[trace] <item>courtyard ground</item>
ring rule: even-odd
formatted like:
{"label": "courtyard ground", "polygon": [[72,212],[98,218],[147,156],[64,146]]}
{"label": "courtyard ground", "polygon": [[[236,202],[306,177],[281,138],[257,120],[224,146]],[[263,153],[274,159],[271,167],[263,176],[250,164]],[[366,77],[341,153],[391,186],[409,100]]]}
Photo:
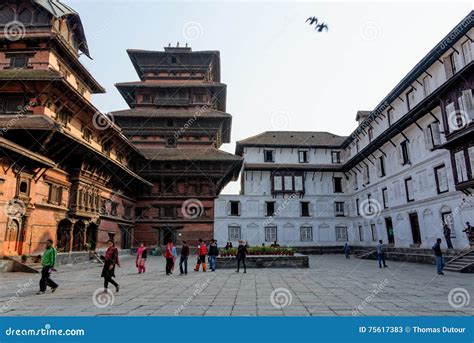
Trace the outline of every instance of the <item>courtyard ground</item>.
{"label": "courtyard ground", "polygon": [[188,276],[180,276],[177,268],[171,277],[164,274],[164,258],[152,256],[148,260],[147,274],[137,275],[133,257],[122,258],[122,267],[116,269],[117,280],[121,285],[120,293],[101,294],[103,280],[100,276],[101,268],[100,264],[86,264],[70,266],[60,266],[58,272],[53,273],[53,278],[60,286],[57,292],[36,295],[40,274],[14,273],[5,273],[0,276],[0,315],[5,316],[240,316],[349,316],[357,315],[386,316],[473,316],[474,312],[470,296],[474,294],[473,274],[446,273],[443,277],[436,274],[435,266],[389,261],[387,269],[379,269],[376,261],[355,259],[347,260],[341,255],[310,256],[310,269],[249,269],[245,274],[226,269],[203,273],[193,271],[195,257],[190,257]]}

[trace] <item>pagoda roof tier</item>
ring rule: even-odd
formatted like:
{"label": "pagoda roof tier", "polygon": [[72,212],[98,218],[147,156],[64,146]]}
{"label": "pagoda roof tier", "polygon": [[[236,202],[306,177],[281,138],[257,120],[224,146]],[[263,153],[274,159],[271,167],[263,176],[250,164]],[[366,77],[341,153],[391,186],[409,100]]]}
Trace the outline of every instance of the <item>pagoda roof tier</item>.
{"label": "pagoda roof tier", "polygon": [[[19,138],[21,135],[17,132],[12,132],[17,130],[36,131],[51,131],[64,137],[68,142],[72,142],[82,148],[77,151],[89,152],[93,153],[99,160],[103,161],[115,169],[124,172],[141,183],[151,186],[152,184],[125,166],[115,161],[100,151],[93,149],[87,144],[70,133],[67,129],[63,129],[60,124],[57,123],[52,119],[44,115],[27,115],[20,117],[0,116],[0,127],[4,127],[8,128],[6,133],[13,137]],[[128,139],[123,142],[129,144]],[[70,144],[64,142],[62,144]],[[72,150],[68,150],[68,153]],[[72,149],[73,151],[77,149]]]}
{"label": "pagoda roof tier", "polygon": [[[214,96],[216,100],[215,102],[218,110],[225,111],[227,85],[222,83],[201,81],[180,81],[176,82],[162,81],[150,81],[146,82],[143,81],[119,83],[115,85],[118,90],[129,106],[133,109],[136,105],[135,100],[135,93],[137,89],[142,89],[146,88],[151,89],[187,89],[196,88],[213,89],[215,92]],[[192,106],[189,99],[177,99],[169,98],[161,99],[155,99],[156,105],[175,106]]]}
{"label": "pagoda roof tier", "polygon": [[70,7],[62,3],[58,0],[32,0],[32,2],[47,11],[56,18],[60,18],[67,17],[70,25],[73,29],[77,42],[77,48],[90,58],[90,55],[86,38],[84,30],[79,14]]}
{"label": "pagoda roof tier", "polygon": [[17,80],[26,81],[40,81],[44,80],[49,81],[58,80],[63,80],[64,78],[59,72],[54,70],[48,69],[5,69],[0,71],[0,80],[12,80],[19,81]]}
{"label": "pagoda roof tier", "polygon": [[[4,138],[5,137],[0,137],[0,152],[4,155],[9,156],[11,152],[12,154],[20,156],[20,159],[26,159],[45,167],[54,168],[56,167],[56,163],[52,160],[44,156],[25,148],[24,147]],[[9,150],[9,153],[6,153],[5,150]],[[18,158],[14,159],[18,162]]]}
{"label": "pagoda roof tier", "polygon": [[181,148],[170,148],[148,149],[140,149],[141,153],[149,160],[154,161],[216,161],[242,162],[242,158],[227,152],[211,147],[207,148],[191,148],[187,149]]}
{"label": "pagoda roof tier", "polygon": [[178,108],[147,108],[143,107],[123,110],[119,111],[111,112],[114,117],[131,117],[146,118],[150,117],[165,118],[190,118],[194,117],[201,118],[231,118],[231,115],[225,112],[220,111],[211,109],[207,110],[204,110],[205,106],[201,107],[197,106],[193,108],[176,109]]}
{"label": "pagoda roof tier", "polygon": [[145,80],[149,72],[170,71],[206,71],[212,68],[212,79],[217,82],[220,82],[220,51],[194,51],[189,47],[165,47],[163,51],[155,51],[135,49],[128,49],[127,52],[132,62],[135,69],[141,80]]}

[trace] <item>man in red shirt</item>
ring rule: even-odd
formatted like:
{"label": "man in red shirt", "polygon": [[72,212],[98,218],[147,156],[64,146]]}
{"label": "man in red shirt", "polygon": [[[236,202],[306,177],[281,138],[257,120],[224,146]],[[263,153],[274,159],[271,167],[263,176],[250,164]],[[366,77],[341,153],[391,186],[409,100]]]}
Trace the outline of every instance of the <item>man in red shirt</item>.
{"label": "man in red shirt", "polygon": [[166,275],[168,275],[172,274],[171,269],[172,271],[173,263],[173,244],[171,239],[167,242],[165,255],[166,261]]}
{"label": "man in red shirt", "polygon": [[197,248],[198,250],[198,259],[195,267],[195,271],[199,271],[200,266],[201,262],[203,267],[203,272],[206,272],[206,263],[207,247],[205,242],[201,239],[199,239],[199,244]]}

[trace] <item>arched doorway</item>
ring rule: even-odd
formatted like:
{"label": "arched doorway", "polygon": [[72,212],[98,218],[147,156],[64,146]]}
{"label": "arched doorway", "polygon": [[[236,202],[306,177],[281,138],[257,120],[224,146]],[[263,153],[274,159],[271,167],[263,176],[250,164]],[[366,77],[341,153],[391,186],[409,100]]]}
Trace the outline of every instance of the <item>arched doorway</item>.
{"label": "arched doorway", "polygon": [[95,251],[97,245],[97,241],[98,227],[95,223],[91,223],[87,228],[86,233],[86,243],[90,244],[90,249],[93,251]]}
{"label": "arched doorway", "polygon": [[72,224],[70,220],[66,219],[62,219],[58,224],[56,239],[56,243],[57,251],[60,252],[68,252],[70,251],[71,229]]}
{"label": "arched doorway", "polygon": [[80,251],[84,250],[84,245],[85,225],[82,221],[78,221],[74,224],[73,231],[73,236],[72,251]]}
{"label": "arched doorway", "polygon": [[6,253],[9,254],[14,254],[18,252],[18,245],[20,230],[20,225],[19,223],[16,219],[12,219],[8,221],[6,233],[5,238],[5,245]]}

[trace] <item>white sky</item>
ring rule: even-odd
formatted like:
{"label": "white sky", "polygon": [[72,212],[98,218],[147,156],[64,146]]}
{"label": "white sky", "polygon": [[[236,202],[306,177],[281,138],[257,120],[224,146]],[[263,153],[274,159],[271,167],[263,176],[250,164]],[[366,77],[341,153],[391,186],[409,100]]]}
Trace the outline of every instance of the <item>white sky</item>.
{"label": "white sky", "polygon": [[[276,3],[230,2],[193,2],[64,0],[81,15],[94,61],[81,57],[82,61],[108,92],[94,97],[93,101],[101,111],[108,112],[128,108],[114,86],[116,82],[137,81],[138,77],[126,53],[127,48],[162,50],[170,41],[173,46],[178,40],[183,46],[187,41],[194,50],[221,50],[222,82],[227,84],[227,112],[233,114],[232,144],[223,145],[223,150],[235,152],[235,142],[264,131],[279,130],[327,131],[340,135],[349,135],[356,126],[355,117],[357,110],[372,110],[418,61],[423,57],[461,20],[473,9],[473,2],[400,2],[396,3],[382,2],[280,2]],[[304,21],[314,15],[329,26],[329,32],[318,33]],[[234,182],[225,189],[223,193],[238,193],[240,183]]]}

